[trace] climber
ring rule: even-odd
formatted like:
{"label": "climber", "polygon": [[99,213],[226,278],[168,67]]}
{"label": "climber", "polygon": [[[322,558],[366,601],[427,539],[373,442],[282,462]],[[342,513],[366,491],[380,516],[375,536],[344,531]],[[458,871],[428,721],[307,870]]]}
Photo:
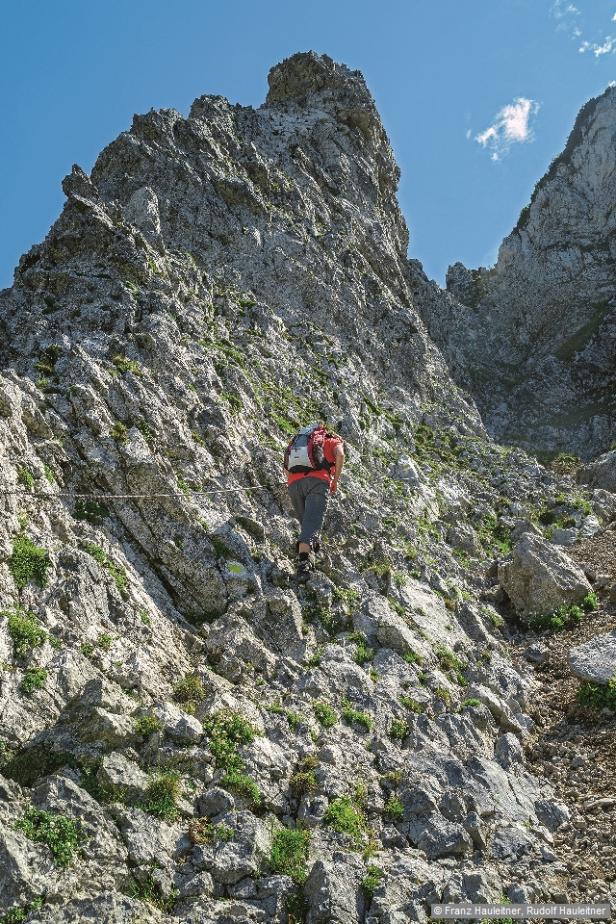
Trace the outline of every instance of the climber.
{"label": "climber", "polygon": [[314,565],[314,554],[320,547],[318,535],[322,526],[330,494],[336,493],[344,462],[344,446],[342,438],[335,433],[327,431],[323,424],[312,424],[299,430],[290,442],[284,454],[284,471],[288,481],[288,489],[294,512],[301,525],[300,537],[296,545],[299,558],[297,576],[300,581],[306,581]]}

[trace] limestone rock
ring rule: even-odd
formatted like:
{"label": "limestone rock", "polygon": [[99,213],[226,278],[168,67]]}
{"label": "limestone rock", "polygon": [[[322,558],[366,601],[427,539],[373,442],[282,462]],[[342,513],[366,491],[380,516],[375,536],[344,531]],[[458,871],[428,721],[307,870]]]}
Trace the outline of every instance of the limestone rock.
{"label": "limestone rock", "polygon": [[511,558],[498,565],[498,579],[519,613],[524,617],[532,613],[550,613],[561,605],[579,603],[592,589],[583,572],[567,555],[541,538],[526,532],[514,547]]}
{"label": "limestone rock", "polygon": [[304,889],[308,908],[307,923],[312,924],[356,924],[362,920],[365,904],[360,885],[363,870],[356,856],[347,854],[337,853],[332,857],[333,863],[318,859],[313,866]]}
{"label": "limestone rock", "polygon": [[616,494],[616,450],[613,450],[600,456],[592,462],[582,468],[578,472],[578,481],[584,484]]}
{"label": "limestone rock", "polygon": [[571,649],[568,658],[572,673],[580,679],[594,684],[605,685],[616,676],[616,631],[603,635],[597,636],[582,644]]}

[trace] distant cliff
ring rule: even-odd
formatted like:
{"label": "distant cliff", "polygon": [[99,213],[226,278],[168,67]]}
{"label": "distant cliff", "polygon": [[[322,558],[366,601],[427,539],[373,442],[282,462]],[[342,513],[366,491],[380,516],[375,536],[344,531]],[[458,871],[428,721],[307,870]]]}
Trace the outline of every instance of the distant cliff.
{"label": "distant cliff", "polygon": [[460,262],[449,268],[446,287],[453,298],[431,309],[429,304],[418,306],[432,336],[448,358],[454,377],[474,394],[490,433],[502,440],[537,450],[573,452],[587,458],[605,450],[616,436],[616,87],[610,87],[600,97],[591,100],[582,108],[566,146],[537,185],[514,230],[501,245],[496,265],[490,269],[467,270]]}

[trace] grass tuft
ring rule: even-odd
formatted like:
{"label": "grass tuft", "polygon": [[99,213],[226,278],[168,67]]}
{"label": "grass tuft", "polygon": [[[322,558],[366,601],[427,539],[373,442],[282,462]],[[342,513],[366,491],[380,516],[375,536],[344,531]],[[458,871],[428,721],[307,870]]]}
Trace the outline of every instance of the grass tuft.
{"label": "grass tuft", "polygon": [[317,702],[313,704],[313,709],[319,723],[325,728],[332,728],[338,721],[338,715],[334,709],[328,704],[324,702]]}
{"label": "grass tuft", "polygon": [[41,646],[47,638],[47,634],[43,629],[35,615],[20,608],[14,610],[0,612],[0,617],[7,617],[7,629],[13,645],[13,654],[16,659],[21,659],[30,654],[33,648]]}
{"label": "grass tuft", "polygon": [[177,819],[179,812],[176,802],[180,789],[180,777],[175,771],[166,771],[151,780],[147,787],[145,794],[144,808],[146,812],[168,822],[172,822]]}
{"label": "grass tuft", "polygon": [[324,816],[324,823],[338,833],[345,834],[352,838],[356,846],[360,842],[365,830],[365,819],[362,811],[355,806],[349,797],[342,797],[332,800]]}
{"label": "grass tuft", "polygon": [[14,540],[12,554],[8,561],[8,566],[16,586],[20,590],[25,588],[31,581],[41,588],[45,588],[47,581],[47,570],[50,564],[48,552],[43,548],[37,546],[27,537],[22,534]]}
{"label": "grass tuft", "polygon": [[285,828],[277,831],[273,837],[269,861],[271,871],[275,874],[288,876],[298,885],[303,884],[307,878],[308,872],[307,865],[310,841],[310,832],[306,830]]}

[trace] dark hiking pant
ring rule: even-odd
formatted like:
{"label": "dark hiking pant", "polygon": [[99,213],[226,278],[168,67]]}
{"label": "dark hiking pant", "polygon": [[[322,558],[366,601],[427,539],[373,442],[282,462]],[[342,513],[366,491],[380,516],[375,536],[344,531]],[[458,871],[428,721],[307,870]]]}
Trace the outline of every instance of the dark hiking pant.
{"label": "dark hiking pant", "polygon": [[311,476],[306,476],[291,483],[288,488],[289,494],[293,507],[294,513],[301,525],[299,542],[306,543],[314,547],[314,541],[322,526],[329,498],[329,482],[323,479]]}

